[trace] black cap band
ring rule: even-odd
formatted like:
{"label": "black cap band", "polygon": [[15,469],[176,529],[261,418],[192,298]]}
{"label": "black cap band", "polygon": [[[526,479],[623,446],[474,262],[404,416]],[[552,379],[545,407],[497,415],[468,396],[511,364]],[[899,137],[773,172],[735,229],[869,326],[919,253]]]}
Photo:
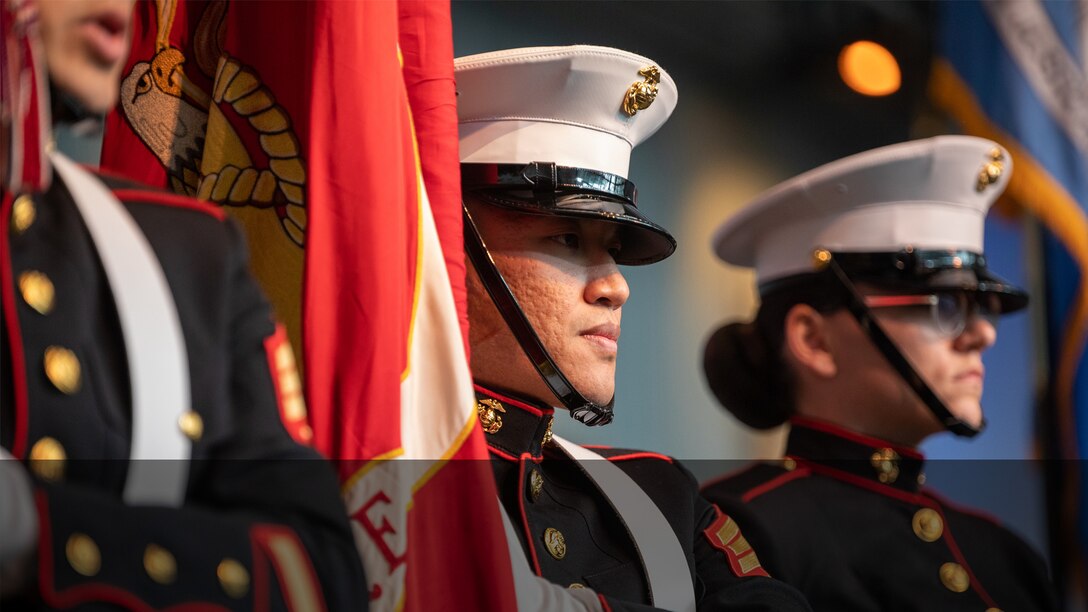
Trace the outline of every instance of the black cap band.
{"label": "black cap band", "polygon": [[528,164],[505,164],[461,163],[462,188],[466,191],[532,191],[536,202],[544,204],[551,202],[554,206],[556,196],[566,194],[585,194],[615,199],[637,207],[637,190],[634,183],[620,176],[590,169],[562,166],[547,162],[532,162]]}

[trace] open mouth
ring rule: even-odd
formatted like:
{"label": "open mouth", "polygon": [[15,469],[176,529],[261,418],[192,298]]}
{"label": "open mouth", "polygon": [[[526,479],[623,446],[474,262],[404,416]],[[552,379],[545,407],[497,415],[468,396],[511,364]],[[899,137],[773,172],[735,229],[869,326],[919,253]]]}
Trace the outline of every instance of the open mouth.
{"label": "open mouth", "polygon": [[118,11],[109,11],[90,16],[80,24],[79,29],[95,62],[104,68],[112,68],[124,59],[128,50],[128,44],[126,32],[129,17],[126,13]]}

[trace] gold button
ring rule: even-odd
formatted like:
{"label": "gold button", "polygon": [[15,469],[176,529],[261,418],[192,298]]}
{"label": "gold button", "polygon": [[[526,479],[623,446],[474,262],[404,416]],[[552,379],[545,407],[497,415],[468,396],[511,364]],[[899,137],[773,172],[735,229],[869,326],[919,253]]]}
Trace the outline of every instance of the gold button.
{"label": "gold button", "polygon": [[63,447],[56,439],[49,437],[43,437],[32,446],[29,457],[29,468],[39,478],[48,482],[56,482],[63,478],[65,469],[66,453]]}
{"label": "gold button", "polygon": [[959,593],[964,592],[969,588],[970,582],[969,577],[963,567],[956,563],[949,562],[943,564],[940,568],[939,573],[941,581],[945,587],[951,591]]}
{"label": "gold button", "polygon": [[20,274],[18,283],[20,291],[25,302],[32,308],[40,314],[45,315],[52,311],[54,303],[54,286],[48,276],[36,270],[30,270]]}
{"label": "gold button", "polygon": [[163,585],[168,585],[174,582],[176,578],[177,570],[176,561],[173,555],[165,549],[155,544],[151,544],[146,547],[143,560],[145,570],[150,577],[156,582]]}
{"label": "gold button", "polygon": [[530,470],[529,479],[529,492],[531,501],[535,502],[541,494],[544,482],[539,470],[534,468]]}
{"label": "gold button", "polygon": [[216,573],[223,591],[229,596],[233,598],[238,599],[245,597],[248,592],[250,579],[249,574],[245,567],[235,559],[229,558],[225,558],[219,564],[217,568]]}
{"label": "gold button", "polygon": [[793,458],[789,457],[785,457],[782,461],[782,467],[787,471],[793,471],[796,467],[796,462]]}
{"label": "gold button", "polygon": [[80,533],[75,533],[68,538],[65,549],[68,562],[75,571],[84,576],[90,577],[94,576],[99,572],[101,565],[101,558],[99,550],[95,542],[87,535]]}
{"label": "gold button", "polygon": [[927,542],[933,542],[939,539],[943,533],[943,521],[938,513],[934,510],[930,508],[922,508],[915,513],[912,520],[912,527],[917,537]]}
{"label": "gold button", "polygon": [[543,540],[548,551],[555,559],[560,560],[565,557],[567,550],[564,537],[562,533],[556,529],[552,528],[547,528],[543,535]]}
{"label": "gold button", "polygon": [[81,368],[80,363],[74,352],[69,349],[58,346],[50,346],[45,350],[44,361],[45,374],[58,390],[69,395],[78,392],[81,385]]}
{"label": "gold button", "polygon": [[203,432],[203,424],[201,416],[194,411],[190,410],[182,414],[178,420],[178,425],[183,434],[193,442],[197,442],[202,438]]}
{"label": "gold button", "polygon": [[587,588],[583,584],[575,582],[576,583],[572,583],[566,588],[571,589],[583,589]]}
{"label": "gold button", "polygon": [[24,233],[33,223],[36,217],[36,208],[31,196],[23,194],[14,199],[11,219],[13,227],[18,234]]}

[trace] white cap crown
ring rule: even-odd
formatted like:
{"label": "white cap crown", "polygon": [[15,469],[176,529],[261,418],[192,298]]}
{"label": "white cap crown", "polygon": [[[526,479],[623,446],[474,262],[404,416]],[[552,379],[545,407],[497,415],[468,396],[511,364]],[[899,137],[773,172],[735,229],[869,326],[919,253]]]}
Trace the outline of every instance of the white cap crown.
{"label": "white cap crown", "polygon": [[455,60],[460,130],[460,155],[462,163],[530,163],[536,161],[601,171],[627,178],[631,149],[654,133],[667,119],[677,104],[677,88],[670,75],[647,58],[621,50],[597,46],[577,45],[562,47],[539,47],[512,49],[463,57]]}
{"label": "white cap crown", "polygon": [[966,136],[942,136],[883,147],[835,161],[786,181],[763,193],[719,228],[713,239],[714,250],[721,259],[736,266],[755,267],[759,283],[813,270],[812,253],[819,247],[835,252],[894,252],[909,247],[919,250],[964,250],[982,254],[984,222],[989,207],[1004,190],[1013,166],[1008,152],[990,140]]}

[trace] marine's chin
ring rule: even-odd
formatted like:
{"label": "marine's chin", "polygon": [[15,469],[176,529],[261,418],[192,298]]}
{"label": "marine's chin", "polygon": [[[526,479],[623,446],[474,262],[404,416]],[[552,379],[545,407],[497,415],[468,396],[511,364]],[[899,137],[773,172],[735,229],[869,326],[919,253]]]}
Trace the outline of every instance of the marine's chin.
{"label": "marine's chin", "polygon": [[979,400],[972,398],[962,398],[950,403],[949,408],[953,415],[962,422],[976,429],[982,426],[984,419],[983,409]]}

